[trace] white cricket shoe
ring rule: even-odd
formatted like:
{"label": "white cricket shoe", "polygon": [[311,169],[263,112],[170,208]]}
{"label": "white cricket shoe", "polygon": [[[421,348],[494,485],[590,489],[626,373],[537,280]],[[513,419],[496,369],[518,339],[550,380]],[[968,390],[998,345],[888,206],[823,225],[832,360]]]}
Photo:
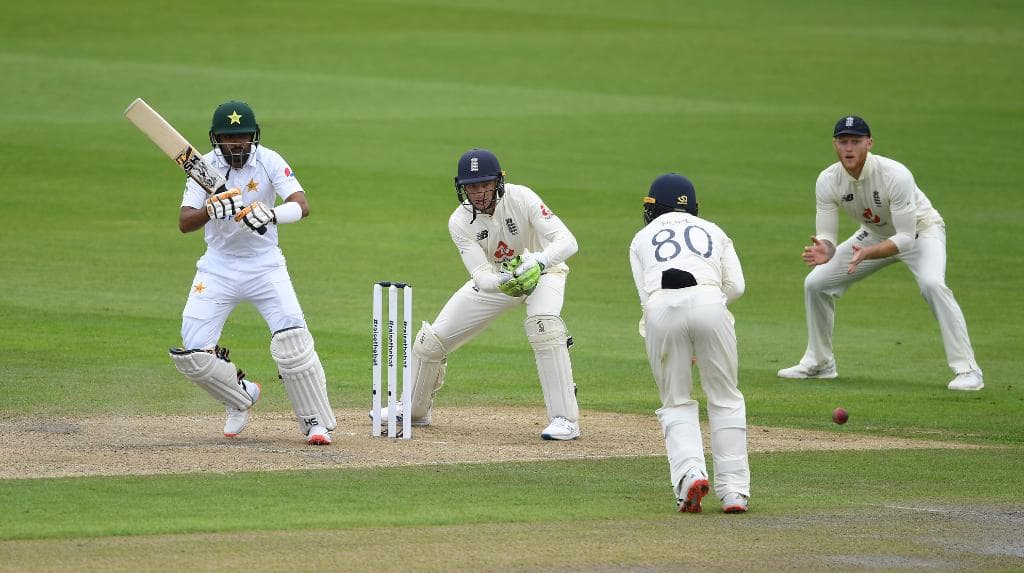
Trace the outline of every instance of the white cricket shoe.
{"label": "white cricket shoe", "polygon": [[702,513],[701,500],[710,491],[709,482],[706,475],[698,469],[694,468],[687,473],[679,483],[676,491],[677,499],[678,511],[688,513]]}
{"label": "white cricket shoe", "polygon": [[[432,416],[432,408],[429,408],[426,417],[412,419],[411,424],[413,426],[428,426],[431,424]],[[396,407],[395,409],[397,413],[396,424],[400,427],[403,420],[404,408],[402,402],[396,402]],[[387,425],[389,418],[389,407],[381,407],[381,421],[382,425]],[[367,414],[372,422],[373,417],[373,413],[372,410]]]}
{"label": "white cricket shoe", "polygon": [[227,418],[224,428],[223,433],[225,437],[233,438],[238,436],[247,425],[250,415],[251,409],[259,399],[261,395],[261,388],[260,384],[242,379],[243,387],[252,399],[252,406],[246,409],[237,409],[230,406],[226,408],[227,412]]}
{"label": "white cricket shoe", "polygon": [[731,492],[722,497],[722,505],[724,513],[744,513],[748,511],[749,504],[749,500],[747,496],[735,492]]}
{"label": "white cricket shoe", "polygon": [[551,422],[541,433],[542,440],[572,440],[580,437],[580,432],[578,424],[570,421],[563,417],[556,417]]}
{"label": "white cricket shoe", "polygon": [[951,390],[968,391],[976,391],[981,390],[984,386],[981,372],[978,370],[971,371],[957,374],[953,380],[949,382],[947,387]]}
{"label": "white cricket shoe", "polygon": [[307,434],[307,445],[330,445],[332,442],[328,431],[325,427],[318,424],[312,427]]}
{"label": "white cricket shoe", "polygon": [[807,366],[801,363],[791,367],[779,370],[777,374],[778,378],[795,379],[835,379],[838,375],[836,365],[834,359],[823,366]]}

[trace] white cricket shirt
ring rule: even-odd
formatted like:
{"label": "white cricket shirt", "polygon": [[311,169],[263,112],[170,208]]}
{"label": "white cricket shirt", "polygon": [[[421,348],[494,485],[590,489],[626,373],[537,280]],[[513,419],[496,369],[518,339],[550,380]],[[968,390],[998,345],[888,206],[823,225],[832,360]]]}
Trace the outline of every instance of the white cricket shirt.
{"label": "white cricket shirt", "polygon": [[493,216],[478,212],[474,218],[468,203],[457,207],[450,217],[448,223],[450,235],[478,289],[489,292],[498,291],[500,263],[526,253],[543,253],[548,262],[545,272],[569,272],[564,261],[577,252],[578,246],[576,239],[563,222],[546,206],[535,192],[526,186],[506,183],[504,196],[498,201]]}
{"label": "white cricket shirt", "polygon": [[[284,199],[296,192],[303,191],[292,170],[283,158],[276,151],[259,145],[241,169],[229,169],[228,163],[215,150],[203,155],[219,173],[226,174],[228,188],[240,188],[242,201],[246,206],[258,200],[269,207],[274,207],[277,197]],[[268,225],[266,234],[259,235],[247,229],[230,217],[223,220],[212,220],[207,223],[204,230],[208,251],[215,255],[231,257],[254,257],[275,252],[279,253],[277,224]],[[205,210],[205,201],[209,196],[204,189],[188,178],[181,205]]]}
{"label": "white cricket shirt", "polygon": [[816,235],[818,239],[827,240],[836,246],[839,223],[838,215],[840,207],[860,224],[861,229],[880,238],[893,240],[900,252],[904,252],[912,246],[918,232],[931,226],[944,224],[940,215],[916,184],[910,170],[895,160],[869,153],[859,179],[854,179],[838,161],[822,171],[816,182]]}

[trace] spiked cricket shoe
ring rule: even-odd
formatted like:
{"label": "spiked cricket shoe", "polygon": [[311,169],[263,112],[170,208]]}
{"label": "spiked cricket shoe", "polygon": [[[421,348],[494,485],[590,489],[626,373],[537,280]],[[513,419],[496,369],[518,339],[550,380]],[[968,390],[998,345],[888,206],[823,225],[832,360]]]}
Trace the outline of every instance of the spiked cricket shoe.
{"label": "spiked cricket shoe", "polygon": [[307,445],[330,445],[332,442],[328,430],[324,427],[320,425],[314,425],[309,431],[307,435]]}
{"label": "spiked cricket shoe", "polygon": [[977,391],[984,388],[981,372],[977,370],[957,374],[953,380],[948,383],[948,389],[962,391]]}
{"label": "spiked cricket shoe", "polygon": [[227,407],[227,418],[224,428],[223,433],[225,437],[233,438],[238,436],[246,426],[249,420],[252,408],[259,399],[261,395],[261,386],[257,383],[246,380],[242,380],[243,386],[252,399],[252,405],[246,409],[238,409],[231,407]]}
{"label": "spiked cricket shoe", "polygon": [[680,482],[677,491],[677,497],[678,511],[688,513],[702,513],[701,500],[709,491],[709,482],[705,474],[696,469],[691,469]]}
{"label": "spiked cricket shoe", "polygon": [[835,379],[838,375],[834,359],[830,361],[822,366],[807,366],[801,363],[791,367],[779,370],[777,374],[778,378],[795,379]]}
{"label": "spiked cricket shoe", "polygon": [[551,422],[541,433],[542,440],[574,440],[580,436],[580,432],[578,424],[570,421],[563,417],[556,417]]}
{"label": "spiked cricket shoe", "polygon": [[731,492],[722,497],[722,505],[724,513],[744,513],[748,511],[749,502],[748,497],[738,493]]}

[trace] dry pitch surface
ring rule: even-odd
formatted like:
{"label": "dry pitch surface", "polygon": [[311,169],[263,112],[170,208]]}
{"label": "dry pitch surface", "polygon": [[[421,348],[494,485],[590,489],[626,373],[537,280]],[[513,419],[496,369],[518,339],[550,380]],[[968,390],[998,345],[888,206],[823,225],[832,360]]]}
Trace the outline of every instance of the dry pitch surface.
{"label": "dry pitch surface", "polygon": [[[508,522],[416,527],[386,527],[315,531],[269,531],[89,538],[0,541],[0,571],[227,571],[291,571],[297,569],[391,572],[424,571],[511,571],[590,572],[703,570],[707,571],[1024,570],[1024,512],[1020,507],[928,506],[911,503],[879,503],[810,515],[761,514],[727,515],[711,509],[700,515],[674,513],[668,502],[664,515],[634,520],[533,523]],[[546,419],[542,408],[442,408],[435,410],[433,427],[414,429],[414,440],[371,439],[365,410],[338,410],[339,428],[330,447],[306,446],[289,413],[256,411],[250,426],[237,440],[221,437],[222,415],[147,417],[9,418],[0,423],[0,479],[76,476],[380,467],[401,465],[600,458],[631,456],[665,456],[662,438],[656,417],[583,411],[581,440],[570,442],[544,442],[538,438]],[[860,436],[846,431],[813,431],[752,427],[748,432],[750,452],[813,450],[948,448],[972,447],[947,442]],[[400,540],[403,553],[386,552],[383,548]]]}
{"label": "dry pitch surface", "polygon": [[[338,428],[333,434],[334,444],[324,447],[306,446],[290,413],[255,411],[249,426],[239,438],[229,439],[222,437],[223,415],[214,414],[198,416],[51,418],[6,419],[0,426],[0,479],[83,476],[258,471],[487,462],[553,460],[665,455],[663,440],[656,417],[587,411],[581,414],[582,439],[569,442],[547,442],[538,438],[547,421],[542,408],[438,408],[434,413],[433,426],[413,429],[414,440],[372,439],[366,410],[337,410]],[[862,436],[850,433],[753,427],[748,430],[750,452],[809,450],[965,447],[945,442]]]}

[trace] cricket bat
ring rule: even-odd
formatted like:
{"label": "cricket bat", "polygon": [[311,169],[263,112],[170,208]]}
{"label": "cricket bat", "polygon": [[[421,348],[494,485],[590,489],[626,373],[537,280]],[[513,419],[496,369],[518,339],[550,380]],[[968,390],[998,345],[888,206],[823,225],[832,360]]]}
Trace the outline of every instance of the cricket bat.
{"label": "cricket bat", "polygon": [[227,191],[225,178],[205,160],[202,153],[197,150],[167,121],[141,98],[137,98],[125,110],[124,115],[169,157],[174,160],[185,173],[211,194]]}

